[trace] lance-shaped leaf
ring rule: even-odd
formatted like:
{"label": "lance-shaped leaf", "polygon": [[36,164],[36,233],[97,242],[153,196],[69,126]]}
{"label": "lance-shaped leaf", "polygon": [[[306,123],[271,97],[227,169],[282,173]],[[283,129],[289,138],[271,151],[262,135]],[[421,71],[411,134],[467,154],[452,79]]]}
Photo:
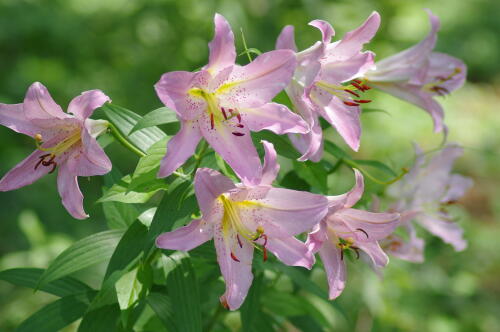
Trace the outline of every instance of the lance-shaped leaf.
{"label": "lance-shaped leaf", "polygon": [[175,323],[173,316],[173,307],[171,299],[167,295],[160,293],[156,292],[152,292],[147,296],[146,300],[148,304],[153,310],[157,315],[163,323],[169,332],[177,331]]}
{"label": "lance-shaped leaf", "polygon": [[177,123],[179,122],[176,115],[174,111],[166,107],[162,107],[157,109],[150,112],[142,117],[135,125],[130,132],[130,135],[137,131],[142,129],[160,125],[173,123]]}
{"label": "lance-shaped leaf", "polygon": [[82,319],[77,332],[104,332],[115,331],[117,327],[117,322],[120,315],[120,308],[116,305],[110,305],[102,307],[96,310],[86,312]]}

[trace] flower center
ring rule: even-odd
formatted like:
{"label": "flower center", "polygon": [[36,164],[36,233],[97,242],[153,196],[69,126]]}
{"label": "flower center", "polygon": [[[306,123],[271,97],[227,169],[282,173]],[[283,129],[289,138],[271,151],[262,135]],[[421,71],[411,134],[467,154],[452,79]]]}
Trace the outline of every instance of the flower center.
{"label": "flower center", "polygon": [[330,94],[340,99],[345,105],[350,106],[358,106],[362,104],[371,102],[371,100],[365,99],[361,99],[361,94],[370,89],[372,89],[365,82],[357,79],[354,79],[346,85],[338,85],[329,83],[325,81],[317,81],[315,85]]}
{"label": "flower center", "polygon": [[[218,197],[218,200],[222,203],[224,211],[222,221],[222,225],[223,235],[225,239],[231,239],[234,246],[237,244],[241,249],[243,246],[242,239],[246,241],[258,249],[260,249],[257,245],[256,241],[262,239],[262,245],[261,243],[264,259],[265,262],[267,259],[267,237],[262,226],[258,226],[255,232],[252,232],[241,219],[239,211],[239,205],[247,205],[253,203],[248,201],[239,202],[235,202],[230,199],[227,194],[223,194]],[[234,253],[234,248],[231,249],[231,258],[239,263],[239,260]]]}
{"label": "flower center", "polygon": [[443,96],[449,94],[450,92],[447,88],[443,87],[442,84],[453,79],[453,77],[454,77],[462,72],[462,68],[457,67],[447,76],[438,76],[434,77],[434,81],[432,81],[429,83],[425,84],[421,89],[425,90],[438,94],[439,96]]}
{"label": "flower center", "polygon": [[[228,108],[220,107],[216,93],[210,93],[203,89],[197,88],[193,88],[189,90],[189,94],[196,97],[204,99],[207,103],[207,107],[206,111],[209,116],[210,122],[210,127],[213,131],[220,123],[227,122],[234,118],[238,119],[237,120],[236,128],[244,128],[244,126],[241,122],[241,116],[237,109]],[[236,136],[244,136],[245,134],[236,130],[231,133]]]}
{"label": "flower center", "polygon": [[71,134],[54,146],[48,148],[42,147],[43,141],[43,136],[39,133],[34,136],[35,142],[38,150],[43,151],[48,153],[43,155],[39,157],[39,160],[34,167],[35,171],[40,165],[47,167],[53,167],[49,173],[53,173],[57,167],[57,163],[54,159],[65,152],[73,146],[81,141],[81,135],[80,130],[76,129]]}

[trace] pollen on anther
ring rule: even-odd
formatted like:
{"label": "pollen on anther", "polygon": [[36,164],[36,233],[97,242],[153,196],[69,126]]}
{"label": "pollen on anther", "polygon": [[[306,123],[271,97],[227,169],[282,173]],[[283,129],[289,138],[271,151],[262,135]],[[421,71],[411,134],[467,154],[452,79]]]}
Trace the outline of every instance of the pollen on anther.
{"label": "pollen on anther", "polygon": [[235,256],[233,252],[232,251],[230,255],[233,260],[237,262],[240,262],[240,260]]}
{"label": "pollen on anther", "polygon": [[232,132],[233,135],[236,136],[240,137],[246,135],[244,133],[236,132]]}
{"label": "pollen on anther", "polygon": [[212,112],[210,115],[211,130],[212,129],[214,129],[214,116]]}
{"label": "pollen on anther", "polygon": [[355,103],[356,102],[344,101],[343,103],[348,106],[359,106],[359,104]]}
{"label": "pollen on anther", "polygon": [[227,117],[227,115],[225,109],[222,107],[221,106],[221,111],[225,120],[229,119]]}
{"label": "pollen on anther", "polygon": [[373,100],[365,100],[361,99],[359,100],[353,100],[354,102],[359,103],[369,103]]}
{"label": "pollen on anther", "polygon": [[359,98],[360,96],[359,94],[349,89],[345,89],[343,90]]}

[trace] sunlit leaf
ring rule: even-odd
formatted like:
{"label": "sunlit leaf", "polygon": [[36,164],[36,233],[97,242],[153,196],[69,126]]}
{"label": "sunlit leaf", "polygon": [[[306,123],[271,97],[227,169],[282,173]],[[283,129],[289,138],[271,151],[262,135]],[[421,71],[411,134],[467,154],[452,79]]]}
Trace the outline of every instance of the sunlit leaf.
{"label": "sunlit leaf", "polygon": [[155,126],[177,122],[178,120],[175,111],[172,110],[166,107],[161,108],[157,109],[150,112],[145,115],[140,119],[138,121],[132,129],[129,134],[132,134],[138,130]]}

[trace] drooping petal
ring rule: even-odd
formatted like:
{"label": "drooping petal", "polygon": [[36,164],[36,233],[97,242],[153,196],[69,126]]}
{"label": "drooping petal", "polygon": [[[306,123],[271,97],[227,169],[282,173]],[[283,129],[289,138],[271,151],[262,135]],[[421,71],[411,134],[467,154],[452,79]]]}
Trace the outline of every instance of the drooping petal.
{"label": "drooping petal", "polygon": [[81,148],[77,152],[78,156],[77,171],[76,175],[81,176],[86,176],[103,175],[107,173],[113,168],[110,160],[95,138],[91,136],[90,131],[87,126],[82,129],[81,134],[82,144]]}
{"label": "drooping petal", "polygon": [[70,103],[68,107],[68,112],[74,114],[78,119],[84,120],[91,116],[94,110],[100,107],[107,102],[111,102],[111,99],[100,90],[92,90],[84,92],[80,95],[74,98]]}
{"label": "drooping petal", "polygon": [[369,256],[372,262],[375,267],[385,267],[389,262],[389,258],[376,241],[368,241],[366,242],[357,242],[356,245],[364,252]]}
{"label": "drooping petal", "polygon": [[273,103],[269,103],[257,108],[251,108],[243,109],[240,111],[244,120],[244,122],[249,128],[252,131],[270,130],[279,135],[287,133],[299,133],[303,134],[309,132],[309,127],[305,121],[298,115],[289,110],[287,107],[281,104]]}
{"label": "drooping petal", "polygon": [[8,191],[17,189],[33,183],[41,177],[45,175],[50,171],[51,171],[51,167],[47,167],[40,165],[35,170],[35,167],[40,160],[40,157],[47,154],[47,152],[36,150],[34,152],[21,162],[8,172],[0,181],[0,191]]}
{"label": "drooping petal", "polygon": [[281,261],[285,264],[291,266],[301,266],[306,268],[311,269],[315,261],[314,255],[309,251],[305,243],[300,241],[294,237],[284,238],[274,238],[272,237],[268,239],[266,248],[270,251]]}
{"label": "drooping petal", "polygon": [[424,251],[424,240],[417,236],[416,231],[412,223],[407,223],[404,228],[408,234],[409,239],[405,241],[400,237],[396,235],[392,234],[386,239],[382,241],[383,247],[388,253],[400,259],[412,262],[418,263],[422,263],[424,260],[423,249]]}
{"label": "drooping petal", "polygon": [[346,279],[346,269],[345,262],[341,258],[340,249],[332,244],[331,241],[326,241],[320,249],[319,254],[323,263],[326,274],[329,287],[329,299],[332,300],[336,298],[341,294],[345,287]]}
{"label": "drooping petal", "polygon": [[215,34],[213,39],[209,44],[209,48],[210,52],[208,65],[204,68],[210,72],[215,73],[230,66],[234,65],[236,56],[234,41],[234,35],[228,22],[222,15],[216,13],[214,18],[215,30]]}
{"label": "drooping petal", "polygon": [[326,228],[325,230],[326,225],[324,220],[321,221],[321,222],[314,227],[312,231],[308,234],[306,242],[306,246],[307,246],[309,251],[314,254],[320,250],[324,242],[328,240],[326,233]]}
{"label": "drooping petal", "polygon": [[351,58],[361,51],[363,45],[371,40],[377,31],[380,25],[380,16],[377,12],[373,12],[361,26],[356,29],[345,34],[345,36],[337,44],[333,44],[327,48],[327,61],[342,61]]}
{"label": "drooping petal", "polygon": [[463,196],[467,190],[473,186],[473,179],[456,174],[452,174],[449,179],[448,189],[445,195],[440,201],[446,203],[451,202],[455,202]]}
{"label": "drooping petal", "polygon": [[217,171],[207,168],[201,168],[197,170],[194,181],[195,191],[199,206],[202,212],[205,217],[211,214],[215,200],[222,194],[230,190],[235,188],[234,183],[228,178]]}
{"label": "drooping petal", "polygon": [[27,119],[32,120],[36,120],[45,119],[49,120],[54,119],[63,119],[71,116],[65,113],[64,113],[60,106],[53,100],[45,86],[38,82],[35,82],[30,86],[24,99],[23,108]]}
{"label": "drooping petal", "polygon": [[201,132],[212,148],[227,162],[242,181],[244,183],[250,185],[255,185],[259,183],[262,173],[262,168],[260,160],[252,141],[249,129],[245,126],[242,128],[238,127],[238,123],[236,122],[235,118],[229,121],[221,121],[215,120],[213,129],[211,126],[211,120],[207,114],[203,114],[199,121]]}
{"label": "drooping petal", "polygon": [[271,185],[276,178],[279,172],[280,166],[277,162],[277,154],[272,143],[262,140],[261,143],[263,144],[265,152],[264,163],[260,185]]}
{"label": "drooping petal", "polygon": [[290,237],[311,230],[325,215],[327,211],[327,200],[324,196],[293,190],[278,188],[261,187],[252,188],[248,190],[248,195],[244,198],[244,202],[240,207],[240,213],[242,220],[248,220],[262,227],[267,235],[272,237],[283,238]]}
{"label": "drooping petal", "polygon": [[239,308],[243,302],[247,294],[252,282],[253,276],[251,271],[254,246],[247,241],[241,241],[241,247],[237,244],[234,238],[224,237],[221,222],[216,228],[214,234],[214,241],[217,255],[217,259],[224,279],[226,284],[226,288],[225,293],[221,296],[220,300],[223,305],[231,310],[235,310]]}
{"label": "drooping petal", "polygon": [[27,119],[23,110],[23,104],[4,104],[0,103],[0,124],[9,128],[15,131],[32,137],[39,132],[38,127],[31,122],[31,121]]}
{"label": "drooping petal", "polygon": [[422,91],[420,87],[415,85],[403,84],[377,83],[371,83],[370,85],[401,99],[409,102],[419,107],[429,113],[433,120],[435,132],[441,132],[444,127],[443,120],[444,116],[444,112],[441,106],[433,99],[431,94]]}
{"label": "drooping petal", "polygon": [[442,218],[437,217],[426,214],[421,214],[414,219],[431,233],[441,238],[444,242],[449,244],[453,246],[456,251],[463,251],[467,246],[467,241],[463,237],[463,229],[459,225],[454,222],[446,220]]}
{"label": "drooping petal", "polygon": [[216,93],[218,96],[222,107],[233,108],[254,108],[259,107],[269,102],[282,90],[288,85],[293,75],[296,65],[296,61],[295,54],[289,50],[277,50],[263,53],[250,63],[244,66],[235,66],[227,82],[219,87]]}
{"label": "drooping petal", "polygon": [[329,214],[333,213],[340,209],[349,208],[355,205],[361,198],[363,194],[364,190],[364,181],[362,173],[358,169],[353,169],[355,174],[355,184],[351,190],[345,194],[333,196],[327,196],[329,203]]}
{"label": "drooping petal", "polygon": [[156,92],[161,101],[168,107],[174,110],[179,117],[184,120],[192,120],[199,116],[200,113],[204,111],[207,106],[204,99],[189,93],[190,89],[199,87],[207,84],[209,74],[205,71],[193,73],[184,71],[176,71],[163,74],[159,81],[155,85]]}
{"label": "drooping petal", "polygon": [[437,32],[440,26],[439,19],[428,10],[428,13],[431,26],[431,30],[425,39],[412,47],[380,61],[376,63],[376,69],[368,73],[367,76],[370,81],[384,82],[393,81],[407,81],[419,73],[419,72],[426,62],[435,45],[437,38]]}
{"label": "drooping petal", "polygon": [[297,161],[303,161],[310,160],[314,162],[318,162],[321,160],[323,153],[323,139],[322,130],[318,119],[316,118],[312,123],[310,132],[303,134],[290,134],[288,135],[292,143],[296,148],[303,155]]}
{"label": "drooping petal", "polygon": [[84,210],[83,203],[83,195],[80,190],[77,177],[77,167],[76,160],[71,158],[59,165],[57,181],[58,189],[63,204],[67,211],[76,219],[86,219],[88,216]]}
{"label": "drooping petal", "polygon": [[326,222],[342,237],[352,237],[358,242],[367,242],[380,240],[385,238],[393,232],[395,228],[399,225],[400,219],[399,213],[377,213],[350,208],[340,210],[329,216]]}
{"label": "drooping petal", "polygon": [[349,60],[341,61],[335,61],[327,62],[327,60],[323,61],[321,71],[320,79],[331,83],[346,82],[356,78],[363,77],[366,72],[374,65],[374,53],[368,51],[352,56]]}
{"label": "drooping petal", "polygon": [[[448,93],[461,87],[465,81],[467,73],[467,66],[459,59],[443,53],[436,52],[432,52],[429,57],[429,67],[426,73],[426,82],[437,82],[438,86],[445,89],[444,91]],[[439,96],[439,93],[435,94]]]}
{"label": "drooping petal", "polygon": [[276,41],[276,49],[287,49],[291,50],[295,52],[297,51],[297,49],[294,37],[294,27],[291,25],[286,25],[282,30]]}
{"label": "drooping petal", "polygon": [[182,121],[180,131],[167,143],[167,153],[161,162],[160,169],[158,173],[158,177],[165,177],[171,174],[179,167],[191,156],[194,154],[197,145],[202,136],[198,126],[198,122],[194,121]]}
{"label": "drooping petal", "polygon": [[328,22],[321,20],[314,20],[308,23],[310,24],[309,25],[318,28],[322,34],[322,39],[323,43],[327,44],[331,42],[331,38],[335,35],[335,32],[333,28]]}
{"label": "drooping petal", "polygon": [[177,250],[184,251],[188,251],[195,248],[209,240],[213,237],[213,225],[201,219],[192,220],[188,225],[176,229],[170,232],[166,232],[157,237],[156,242],[156,246],[163,249]]}

